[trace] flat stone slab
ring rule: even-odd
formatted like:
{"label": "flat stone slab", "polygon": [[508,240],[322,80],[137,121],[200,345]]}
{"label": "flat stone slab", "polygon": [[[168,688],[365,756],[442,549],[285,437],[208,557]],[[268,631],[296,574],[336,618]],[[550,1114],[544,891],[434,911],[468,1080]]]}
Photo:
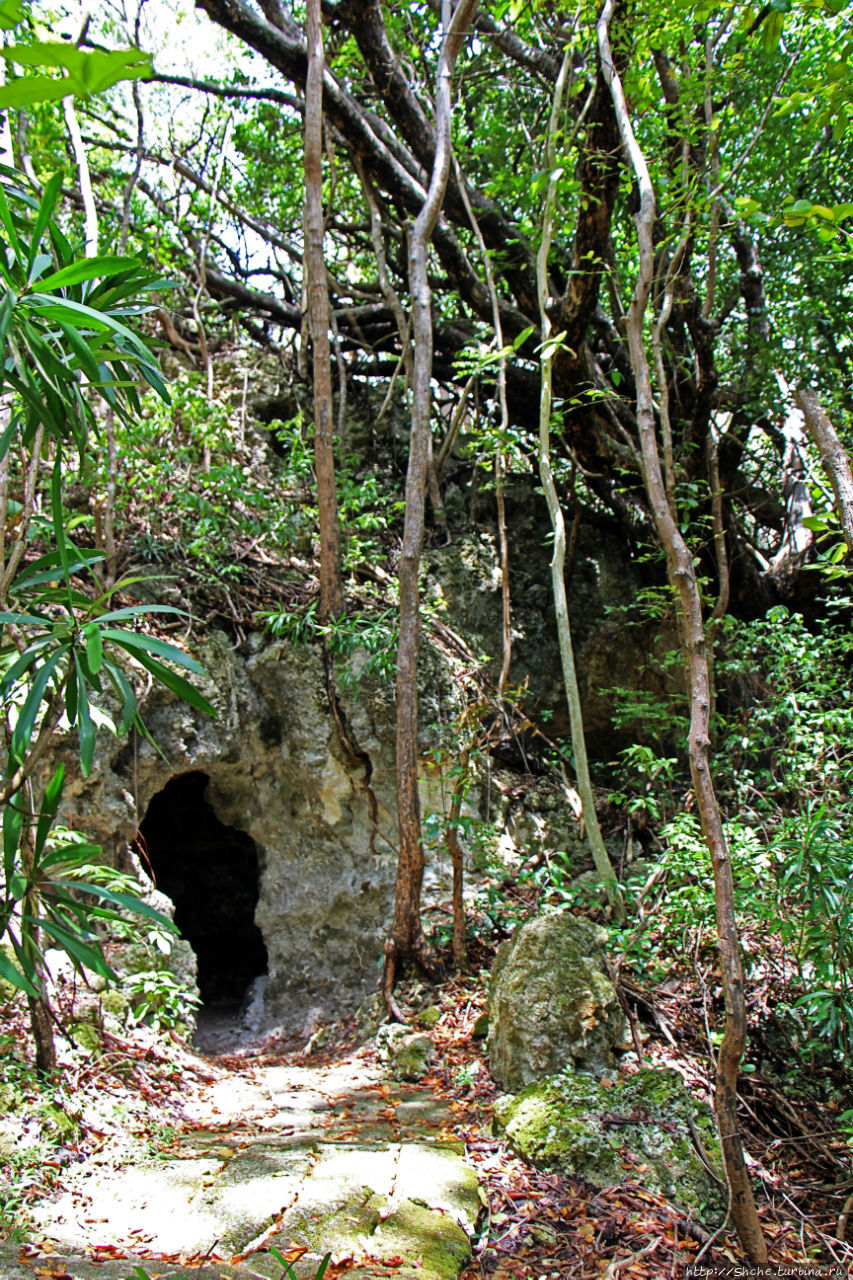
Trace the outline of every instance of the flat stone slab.
{"label": "flat stone slab", "polygon": [[251,1274],[246,1268],[234,1267],[224,1264],[190,1268],[134,1259],[106,1259],[102,1261],[66,1253],[31,1255],[22,1254],[21,1246],[0,1242],[0,1280],[43,1280],[140,1280],[133,1268],[140,1266],[154,1276],[167,1277],[171,1280],[250,1280]]}
{"label": "flat stone slab", "polygon": [[[283,1067],[255,1068],[250,1082],[241,1077],[233,1097],[217,1084],[213,1128],[187,1128],[159,1158],[125,1168],[99,1157],[72,1170],[62,1196],[33,1208],[47,1250],[36,1258],[25,1258],[11,1245],[0,1256],[0,1280],[32,1280],[33,1273],[62,1280],[141,1280],[137,1267],[150,1277],[232,1280],[282,1276],[270,1245],[290,1256],[296,1246],[307,1251],[293,1266],[297,1277],[314,1277],[320,1259],[329,1250],[336,1261],[350,1260],[363,1280],[391,1274],[399,1280],[452,1280],[470,1257],[469,1239],[479,1208],[476,1174],[464,1161],[463,1145],[446,1140],[451,1115],[431,1093],[385,1082],[376,1074],[347,1064],[332,1070]],[[208,1266],[187,1268],[183,1262],[209,1259]]]}

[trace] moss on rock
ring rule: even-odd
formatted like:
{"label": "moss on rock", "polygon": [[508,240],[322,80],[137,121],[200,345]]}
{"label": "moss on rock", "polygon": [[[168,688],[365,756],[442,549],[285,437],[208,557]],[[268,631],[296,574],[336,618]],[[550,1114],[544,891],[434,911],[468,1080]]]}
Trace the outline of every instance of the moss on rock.
{"label": "moss on rock", "polygon": [[412,1032],[406,1027],[395,1024],[387,1024],[379,1028],[376,1039],[380,1061],[386,1064],[390,1073],[395,1079],[405,1081],[417,1081],[427,1074],[434,1054],[434,1047],[431,1037],[424,1032]]}
{"label": "moss on rock", "polygon": [[606,974],[603,953],[607,938],[606,930],[567,912],[533,919],[522,926],[512,940],[500,946],[490,978],[488,1047],[491,1073],[503,1088],[514,1091],[568,1066],[599,1073],[613,1064],[612,1048],[625,1034],[624,1016],[614,988]]}
{"label": "moss on rock", "polygon": [[531,1085],[516,1096],[497,1099],[494,1119],[513,1149],[533,1164],[583,1178],[598,1187],[634,1180],[691,1210],[707,1209],[715,1213],[725,1208],[722,1187],[708,1172],[691,1137],[692,1124],[714,1167],[721,1168],[719,1146],[710,1107],[691,1098],[677,1070],[648,1068],[618,1080],[597,1080],[589,1074],[566,1072]]}
{"label": "moss on rock", "polygon": [[369,1247],[372,1255],[382,1261],[394,1258],[418,1259],[424,1269],[418,1272],[426,1280],[452,1280],[470,1260],[472,1252],[467,1234],[450,1215],[430,1208],[411,1200],[405,1200],[382,1223],[370,1238]]}

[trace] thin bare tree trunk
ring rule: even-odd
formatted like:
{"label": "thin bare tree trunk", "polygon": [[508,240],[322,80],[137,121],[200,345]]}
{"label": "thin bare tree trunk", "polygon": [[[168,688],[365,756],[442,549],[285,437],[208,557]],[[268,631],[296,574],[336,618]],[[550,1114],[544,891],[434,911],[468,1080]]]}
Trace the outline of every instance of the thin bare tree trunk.
{"label": "thin bare tree trunk", "polygon": [[424,528],[424,513],[429,461],[433,340],[431,290],[428,279],[428,250],[444,197],[451,160],[451,97],[453,68],[477,0],[459,0],[451,14],[450,0],[442,4],[442,41],[436,77],[435,108],[436,148],[428,192],[409,239],[409,265],[413,315],[414,356],[411,436],[405,499],[405,518],[399,569],[400,621],[396,685],[397,709],[396,772],[398,799],[399,846],[394,919],[386,942],[383,983],[390,1014],[400,1016],[392,998],[397,969],[402,959],[411,958],[428,972],[436,972],[436,964],[421,927],[420,900],[424,868],[418,783],[418,727],[417,682],[419,631],[419,570]]}
{"label": "thin bare tree trunk", "polygon": [[324,54],[320,0],[308,0],[306,8],[306,36],[308,51],[308,67],[306,84],[304,169],[305,177],[305,270],[313,361],[315,451],[320,537],[320,619],[324,620],[341,615],[344,610],[340,532],[337,503],[333,439],[333,403],[330,340],[330,310],[324,251],[324,221],[322,197],[322,147]]}
{"label": "thin bare tree trunk", "polygon": [[[27,997],[31,1028],[35,1047],[35,1061],[36,1069],[45,1076],[50,1076],[56,1070],[56,1053],[50,1009],[46,999],[43,995]],[[43,982],[43,974],[39,972],[39,977]]]}
{"label": "thin bare tree trunk", "polygon": [[498,537],[501,572],[502,616],[502,661],[497,686],[498,700],[502,699],[511,668],[512,656],[511,605],[509,570],[509,551],[504,492],[504,443],[509,433],[509,416],[506,383],[506,356],[499,300],[486,244],[466,191],[464,178],[457,164],[457,184],[480,249],[491,304],[496,347],[499,353],[498,372],[498,396],[501,413],[500,436],[495,451],[494,469]]}
{"label": "thin bare tree trunk", "polygon": [[804,417],[806,425],[831,484],[837,503],[839,518],[848,550],[853,556],[853,474],[848,456],[829,418],[814,392],[808,388],[800,388],[795,393],[795,400]]}
{"label": "thin bare tree trunk", "polygon": [[465,748],[459,758],[448,818],[448,847],[451,857],[453,877],[452,884],[452,908],[453,930],[452,944],[454,968],[459,972],[464,972],[468,966],[466,935],[466,926],[463,891],[464,887],[464,851],[459,837],[458,824],[465,792],[470,754],[469,748]]}
{"label": "thin bare tree trunk", "polygon": [[[615,873],[604,843],[596,813],[586,751],[581,705],[572,642],[565,581],[566,530],[550,462],[550,426],[552,399],[552,365],[554,350],[549,343],[551,324],[547,309],[548,293],[547,265],[551,242],[557,180],[553,175],[549,180],[543,214],[542,235],[537,256],[537,275],[542,343],[539,454],[539,470],[554,533],[554,546],[551,565],[554,602],[565,688],[569,709],[575,770],[591,854],[615,918],[620,921],[625,920],[625,906]],[[553,174],[556,166],[554,142],[571,55],[567,49],[555,88],[546,142],[546,168]]]}
{"label": "thin bare tree trunk", "polygon": [[650,369],[643,336],[644,320],[654,275],[653,229],[656,211],[655,194],[645,159],[634,134],[621,81],[614,63],[609,30],[616,0],[606,0],[597,29],[602,72],[610,89],[623,147],[637,178],[641,205],[635,217],[639,245],[638,277],[626,322],[631,362],[637,388],[637,415],[646,490],[657,530],[666,551],[670,571],[679,591],[691,705],[691,718],[688,742],[692,778],[701,823],[714,873],[719,958],[725,1002],[725,1027],[717,1061],[715,1106],[734,1223],[743,1247],[753,1264],[765,1265],[768,1254],[744,1159],[737,1112],[737,1078],[746,1038],[746,1011],[743,973],[735,914],[732,870],[710,768],[710,685],[700,595],[692,557],[668,501],[658,450]]}

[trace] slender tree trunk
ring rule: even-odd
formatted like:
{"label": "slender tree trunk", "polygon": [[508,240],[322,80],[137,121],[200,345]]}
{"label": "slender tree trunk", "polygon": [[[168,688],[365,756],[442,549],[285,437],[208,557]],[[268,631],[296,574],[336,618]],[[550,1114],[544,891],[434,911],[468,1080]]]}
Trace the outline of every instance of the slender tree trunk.
{"label": "slender tree trunk", "polygon": [[35,1067],[43,1076],[50,1076],[56,1069],[56,1053],[51,1015],[48,1003],[44,995],[35,997],[28,996],[27,1000],[35,1049]]}
{"label": "slender tree trunk", "polygon": [[[499,352],[498,371],[498,398],[501,412],[500,437],[495,450],[494,472],[498,538],[501,573],[502,617],[502,662],[497,684],[497,699],[502,700],[510,672],[512,659],[511,600],[509,570],[509,551],[504,492],[504,447],[509,434],[509,414],[507,397],[506,360],[500,304],[486,244],[466,191],[464,178],[457,164],[457,184],[479,247],[491,303],[496,348]],[[467,387],[460,400],[460,407],[467,397]],[[450,431],[447,444],[452,448]]]}
{"label": "slender tree trunk", "polygon": [[848,456],[829,418],[814,392],[808,388],[801,388],[795,392],[795,400],[804,417],[807,428],[819,455],[835,496],[842,529],[849,553],[853,556],[853,474]]}
{"label": "slender tree trunk", "polygon": [[[553,477],[550,460],[550,424],[552,401],[552,370],[553,350],[549,345],[551,326],[547,308],[548,292],[547,263],[550,249],[557,180],[552,176],[549,180],[544,209],[542,235],[537,258],[537,275],[542,343],[539,455],[539,469],[554,534],[554,547],[551,565],[553,593],[564,681],[569,709],[575,770],[591,854],[615,918],[620,921],[625,920],[625,906],[616,876],[604,843],[596,813],[586,750],[581,705],[574,658],[565,582],[566,531],[564,519]],[[546,148],[546,167],[553,173],[556,165],[554,143],[571,56],[567,50],[556,84],[550,117]]]}
{"label": "slender tree trunk", "polygon": [[322,148],[324,55],[320,0],[308,0],[306,8],[306,36],[308,52],[308,67],[306,84],[304,168],[305,178],[305,261],[309,324],[312,344],[315,436],[315,466],[317,481],[320,540],[320,619],[326,620],[344,613],[344,600],[341,562],[341,542],[337,503],[333,441],[333,403],[330,340],[330,309],[324,252],[324,224],[322,190]]}
{"label": "slender tree trunk", "polygon": [[470,755],[470,749],[466,747],[460,755],[448,818],[448,847],[451,857],[453,876],[452,887],[453,949],[453,963],[457,972],[464,972],[468,966],[463,890],[464,886],[464,851],[459,837],[458,826],[466,785]]}
{"label": "slender tree trunk", "polygon": [[428,250],[446,190],[451,158],[451,94],[453,69],[463,38],[475,10],[477,0],[458,0],[452,14],[449,0],[444,0],[442,11],[442,43],[438,62],[435,97],[436,147],[429,189],[409,239],[409,265],[414,345],[410,450],[406,484],[404,527],[399,569],[400,623],[396,684],[397,710],[396,773],[398,796],[399,852],[393,925],[385,944],[384,991],[391,1015],[400,1017],[392,998],[398,964],[405,958],[412,958],[429,973],[436,973],[436,964],[422,930],[420,900],[424,868],[418,783],[418,726],[417,683],[419,628],[419,570],[424,528],[424,509],[429,466],[433,337],[431,291],[428,279]]}
{"label": "slender tree trunk", "polygon": [[669,504],[659,456],[649,362],[643,341],[644,320],[654,275],[653,229],[656,212],[655,195],[645,158],[635,138],[619,74],[614,64],[609,29],[616,0],[607,0],[597,26],[602,73],[609,85],[623,147],[637,178],[641,205],[635,217],[639,249],[638,277],[626,324],[631,362],[637,389],[637,419],[641,443],[645,486],[656,527],[666,551],[670,572],[679,592],[692,713],[688,741],[692,779],[700,818],[714,873],[719,958],[726,1011],[724,1032],[717,1063],[715,1107],[734,1222],[743,1247],[753,1264],[765,1265],[768,1254],[744,1159],[737,1112],[737,1079],[746,1039],[746,1011],[743,974],[735,912],[732,869],[710,767],[710,685],[700,595],[692,557]]}

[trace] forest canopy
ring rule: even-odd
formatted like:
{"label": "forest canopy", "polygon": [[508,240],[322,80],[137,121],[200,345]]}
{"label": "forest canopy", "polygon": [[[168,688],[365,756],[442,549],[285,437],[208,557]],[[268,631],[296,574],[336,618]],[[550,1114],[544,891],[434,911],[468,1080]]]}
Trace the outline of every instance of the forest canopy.
{"label": "forest canopy", "polygon": [[[654,17],[635,5],[615,7],[611,39],[638,137],[656,190],[654,312],[648,314],[671,435],[671,478],[682,518],[694,531],[710,596],[724,588],[712,530],[712,494],[719,491],[733,598],[745,610],[797,597],[800,562],[815,536],[804,524],[824,483],[803,449],[790,388],[810,386],[831,417],[843,416],[849,387],[850,91],[847,19],[837,4],[779,2],[766,7],[675,5]],[[639,477],[634,377],[627,352],[624,315],[635,275],[636,180],[622,154],[610,97],[598,67],[594,7],[528,3],[478,10],[455,69],[452,169],[431,252],[436,409],[433,426],[439,487],[453,455],[447,433],[461,431],[483,455],[499,440],[511,468],[528,467],[535,454],[541,334],[534,277],[543,199],[549,176],[556,178],[556,208],[548,271],[555,408],[555,454],[565,486],[573,475],[591,509],[643,542],[652,528]],[[154,75],[79,104],[104,240],[123,241],[185,283],[163,302],[200,362],[208,341],[239,332],[298,366],[304,360],[302,123],[306,62],[301,10],[205,0],[198,12],[107,6],[82,30],[71,12],[54,25],[70,44],[154,49]],[[405,237],[422,201],[435,141],[431,102],[439,2],[399,6],[343,0],[323,5],[327,64],[324,83],[326,255],[338,386],[356,400],[361,389],[406,378],[410,302]],[[51,105],[24,109],[17,127],[21,161],[39,182],[61,165],[76,199],[66,137]],[[561,58],[570,62],[552,171],[544,165],[545,129]],[[486,260],[493,277],[506,362],[507,422],[497,408],[497,342]],[[9,92],[21,94],[24,80],[46,74],[9,55]]]}

